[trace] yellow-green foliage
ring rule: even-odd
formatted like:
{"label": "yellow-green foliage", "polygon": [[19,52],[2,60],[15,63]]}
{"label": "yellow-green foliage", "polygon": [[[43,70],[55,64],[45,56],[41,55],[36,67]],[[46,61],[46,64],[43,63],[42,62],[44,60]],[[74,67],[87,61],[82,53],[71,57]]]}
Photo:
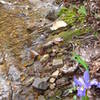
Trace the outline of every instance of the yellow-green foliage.
{"label": "yellow-green foliage", "polygon": [[78,9],[74,6],[72,6],[68,8],[64,7],[62,7],[58,14],[59,18],[65,21],[67,24],[72,25],[76,22],[81,23],[85,22],[85,18],[87,14],[86,11],[86,10],[84,6],[80,6]]}
{"label": "yellow-green foliage", "polygon": [[59,13],[58,16],[68,24],[73,24],[75,22],[76,18],[76,11],[75,13],[74,9],[70,8],[71,9],[63,7],[62,8]]}

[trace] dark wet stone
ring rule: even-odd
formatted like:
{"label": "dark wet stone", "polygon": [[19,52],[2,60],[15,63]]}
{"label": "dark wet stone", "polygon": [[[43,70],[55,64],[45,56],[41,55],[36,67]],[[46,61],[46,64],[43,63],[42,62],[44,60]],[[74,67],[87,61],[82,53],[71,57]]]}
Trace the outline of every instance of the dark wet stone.
{"label": "dark wet stone", "polygon": [[48,81],[47,83],[48,77],[44,77],[46,78],[35,78],[35,79],[32,86],[37,89],[40,90],[44,90],[42,91],[47,90],[48,86]]}
{"label": "dark wet stone", "polygon": [[52,21],[56,20],[58,18],[57,14],[58,13],[54,10],[51,11],[50,10],[46,16],[46,18]]}

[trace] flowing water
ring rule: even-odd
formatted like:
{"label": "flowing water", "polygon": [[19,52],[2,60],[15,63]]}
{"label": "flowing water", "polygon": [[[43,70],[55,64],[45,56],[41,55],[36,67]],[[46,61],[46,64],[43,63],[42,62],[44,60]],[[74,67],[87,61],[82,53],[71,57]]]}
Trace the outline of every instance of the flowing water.
{"label": "flowing water", "polygon": [[[45,17],[48,12],[54,8],[54,9],[58,8],[56,6],[52,5],[54,0],[15,0],[0,0],[0,100],[2,100],[2,98],[8,97],[9,93],[11,93],[11,85],[13,90],[14,85],[15,87],[16,85],[16,90],[19,89],[20,85],[20,81],[18,81],[22,72],[21,72],[23,69],[24,63],[31,61],[32,59],[30,56],[30,48],[31,50],[34,46],[35,41],[41,42],[40,35],[41,34],[36,33],[34,36],[30,35],[30,32],[27,31],[27,27],[31,24],[34,24],[36,27],[40,25],[41,26],[42,24],[42,27],[45,23],[49,23],[49,22]],[[11,96],[8,98],[12,98]],[[42,35],[41,35],[42,37],[44,36]],[[12,80],[14,81],[11,81]]]}

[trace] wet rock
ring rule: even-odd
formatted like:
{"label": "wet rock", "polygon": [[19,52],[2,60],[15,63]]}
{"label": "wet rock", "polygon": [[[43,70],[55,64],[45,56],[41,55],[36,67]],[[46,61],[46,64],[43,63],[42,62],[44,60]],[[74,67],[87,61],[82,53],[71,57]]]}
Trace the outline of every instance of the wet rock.
{"label": "wet rock", "polygon": [[56,79],[54,78],[50,78],[49,82],[52,83],[54,83]]}
{"label": "wet rock", "polygon": [[20,78],[21,73],[19,71],[13,64],[12,67],[11,65],[9,69],[9,73],[8,73],[10,78],[11,78],[15,81],[19,80]]}
{"label": "wet rock", "polygon": [[38,58],[39,54],[39,53],[34,50],[29,51],[31,52],[31,57],[35,60]]}
{"label": "wet rock", "polygon": [[45,54],[40,60],[40,62],[44,62],[48,60],[49,56],[49,54]]}
{"label": "wet rock", "polygon": [[53,59],[53,64],[52,65],[56,67],[62,66],[63,64],[63,60],[61,59]]}
{"label": "wet rock", "polygon": [[58,77],[58,76],[60,72],[59,70],[55,70],[57,71],[53,72],[51,76],[54,77]]}
{"label": "wet rock", "polygon": [[40,95],[39,97],[38,95],[38,100],[46,100],[44,96]]}
{"label": "wet rock", "polygon": [[32,84],[34,80],[34,77],[31,77],[29,78],[23,82],[23,85],[28,86]]}
{"label": "wet rock", "polygon": [[51,90],[55,88],[56,84],[54,83],[52,84],[50,84],[50,88]]}
{"label": "wet rock", "polygon": [[46,16],[46,18],[52,21],[56,20],[58,16],[57,17],[57,12],[54,10],[51,11],[50,10]]}
{"label": "wet rock", "polygon": [[48,86],[48,82],[46,81],[48,81],[48,77],[44,77],[46,78],[35,78],[35,79],[32,85],[33,87],[39,90],[44,90],[42,91],[47,90]]}

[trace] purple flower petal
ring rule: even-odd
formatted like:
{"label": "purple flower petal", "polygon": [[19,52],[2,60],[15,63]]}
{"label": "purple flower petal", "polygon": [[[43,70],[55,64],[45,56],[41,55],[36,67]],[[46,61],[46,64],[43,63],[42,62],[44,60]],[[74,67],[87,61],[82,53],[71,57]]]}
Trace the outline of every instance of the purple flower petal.
{"label": "purple flower petal", "polygon": [[74,75],[74,82],[76,86],[82,86],[82,84]]}
{"label": "purple flower petal", "polygon": [[98,85],[98,81],[95,79],[94,79],[90,82],[90,86],[95,85],[97,86]]}
{"label": "purple flower petal", "polygon": [[88,70],[84,72],[84,76],[83,77],[86,84],[89,83],[89,71]]}
{"label": "purple flower petal", "polygon": [[100,83],[99,81],[97,87],[100,88]]}
{"label": "purple flower petal", "polygon": [[79,87],[77,95],[80,97],[85,96],[86,92],[86,91],[85,87],[84,89],[80,88]]}

